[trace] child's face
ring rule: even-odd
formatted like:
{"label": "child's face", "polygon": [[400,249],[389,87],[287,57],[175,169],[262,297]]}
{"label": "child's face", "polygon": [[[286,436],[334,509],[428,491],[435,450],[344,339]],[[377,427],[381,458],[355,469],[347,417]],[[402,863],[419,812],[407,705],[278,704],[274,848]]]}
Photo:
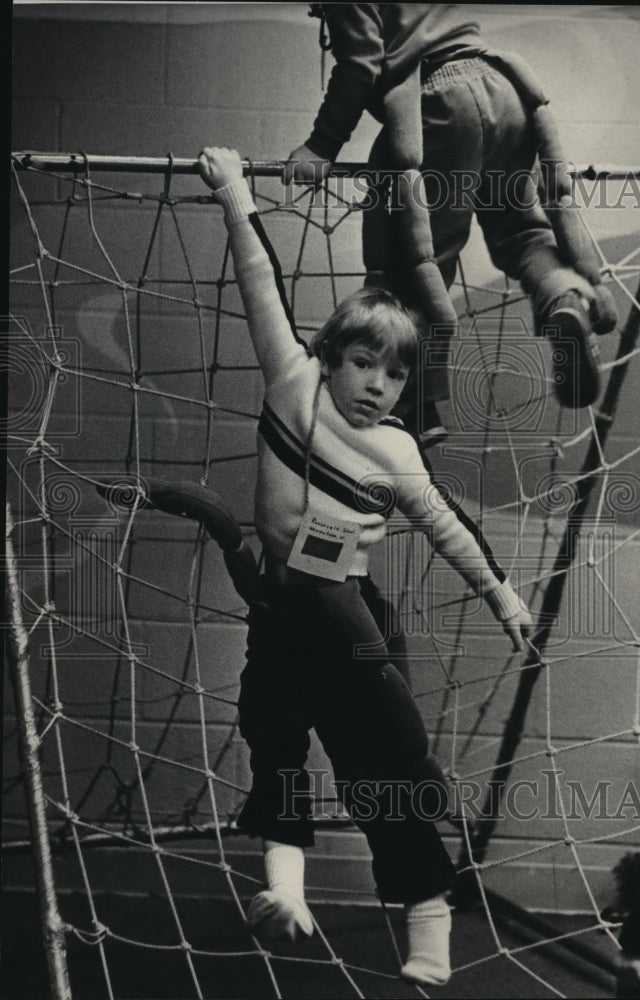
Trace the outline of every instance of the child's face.
{"label": "child's face", "polygon": [[370,427],[390,414],[398,401],[409,375],[409,369],[388,352],[378,352],[362,343],[356,342],[345,347],[340,367],[331,369],[324,363],[322,369],[335,405],[348,422],[356,427]]}

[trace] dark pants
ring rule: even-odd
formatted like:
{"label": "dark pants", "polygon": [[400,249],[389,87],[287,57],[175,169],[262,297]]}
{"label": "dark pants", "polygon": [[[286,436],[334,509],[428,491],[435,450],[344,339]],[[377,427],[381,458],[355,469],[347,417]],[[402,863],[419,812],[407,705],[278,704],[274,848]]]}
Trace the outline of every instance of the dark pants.
{"label": "dark pants", "polygon": [[[253,785],[238,822],[249,834],[302,847],[313,844],[310,779],[305,764],[310,744],[309,731],[314,728],[331,762],[338,794],[353,819],[366,836],[372,852],[373,873],[380,897],[387,902],[413,902],[434,897],[450,886],[454,869],[432,818],[446,813],[446,788],[439,765],[429,753],[428,739],[419,710],[399,670],[390,662],[353,659],[351,645],[324,608],[313,588],[272,586],[263,581],[262,599],[250,609],[247,662],[241,678],[240,731],[250,747]],[[383,634],[392,610],[368,578],[362,582],[362,593]]]}
{"label": "dark pants", "polygon": [[[475,213],[494,265],[511,278],[519,281],[524,291],[531,296],[535,313],[542,318],[556,298],[574,288],[591,297],[590,285],[561,259],[551,225],[538,199],[535,175],[536,143],[529,117],[513,85],[502,73],[480,57],[451,63],[435,71],[421,86],[421,105],[423,136],[423,173],[435,256],[447,288],[454,280],[458,255],[468,241]],[[402,245],[394,224],[394,212],[387,212],[384,179],[372,198],[373,207],[363,213],[363,254],[365,266],[369,272],[394,272],[402,258]],[[449,344],[435,337],[427,346],[428,354],[423,390],[428,400],[448,398],[447,359]],[[384,128],[373,144],[368,164],[377,171],[387,170],[392,160]],[[397,276],[401,295],[404,278]]]}

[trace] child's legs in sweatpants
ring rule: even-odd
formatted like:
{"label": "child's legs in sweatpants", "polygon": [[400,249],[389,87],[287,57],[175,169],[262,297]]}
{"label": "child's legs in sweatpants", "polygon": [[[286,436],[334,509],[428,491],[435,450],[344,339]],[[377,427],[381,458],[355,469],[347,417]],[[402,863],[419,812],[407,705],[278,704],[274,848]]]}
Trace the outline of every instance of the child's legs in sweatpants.
{"label": "child's legs in sweatpants", "polygon": [[[445,781],[438,763],[429,752],[429,741],[419,709],[406,683],[394,665],[362,661],[345,662],[335,658],[326,667],[314,706],[315,729],[332,763],[338,794],[354,820],[365,834],[371,848],[374,877],[381,898],[389,902],[414,902],[431,898],[445,891],[451,883],[454,870],[436,827],[436,821],[448,814],[448,795]],[[382,630],[390,608],[372,583],[363,584],[363,597]]]}
{"label": "child's legs in sweatpants", "polygon": [[319,581],[315,586],[318,597],[338,629],[344,632],[346,641],[352,646],[354,658],[366,657],[387,660],[389,656],[388,650],[382,632],[362,597],[357,577],[352,577],[342,582],[326,580]]}
{"label": "child's legs in sweatpants", "polygon": [[380,667],[356,664],[333,692],[328,691],[317,707],[316,730],[332,763],[338,794],[354,821],[366,836],[372,853],[372,868],[378,892],[383,901],[410,903],[433,898],[451,886],[453,867],[435,823],[448,814],[447,788],[437,762],[429,753],[427,736],[421,716],[412,695],[396,669],[390,664]]}
{"label": "child's legs in sweatpants", "polygon": [[[422,200],[422,210],[429,213],[433,250],[446,287],[450,288],[455,276],[457,257],[468,241],[475,206],[473,191],[483,167],[484,125],[467,78],[482,71],[484,65],[474,60],[456,63],[437,71],[421,88],[421,107],[423,134],[423,187],[418,193]],[[385,195],[388,186],[383,177],[393,164],[384,128],[372,146],[368,164],[373,176],[369,194],[371,205],[363,212],[363,259],[368,272],[389,270],[398,282],[400,296],[411,305],[416,305],[410,282],[403,279],[403,251],[399,225],[393,223],[398,210],[393,205],[387,210]],[[423,401],[436,402],[449,397],[448,370],[451,337],[430,328],[430,317],[425,315],[425,329],[421,331],[419,395]]]}
{"label": "child's legs in sweatpants", "polygon": [[[312,584],[314,592],[324,612],[329,615],[332,629],[336,631],[336,638],[343,639],[352,659],[381,665],[390,661],[395,665],[407,684],[411,686],[408,660],[404,636],[399,627],[397,613],[393,605],[382,597],[368,577],[351,576],[342,582],[318,579]],[[367,593],[371,606],[366,601],[363,592]]]}
{"label": "child's legs in sweatpants", "polygon": [[[520,282],[524,291],[532,297],[536,312],[544,313],[555,299],[568,290],[575,289],[591,298],[591,286],[560,258],[552,227],[539,201],[535,168],[536,145],[529,117],[514,87],[505,76],[482,60],[474,60],[474,69],[466,75],[465,117],[471,113],[467,100],[470,94],[475,106],[475,135],[479,126],[482,135],[477,152],[464,170],[468,173],[454,176],[456,192],[451,205],[452,212],[457,212],[460,201],[466,199],[474,206],[493,264],[510,277]],[[449,259],[451,245],[458,242],[455,236],[459,224],[453,224],[453,239],[450,233],[451,221],[432,212],[432,226],[437,255]],[[434,132],[424,123],[425,159],[431,166],[433,145],[426,137]],[[449,89],[449,100],[460,100],[463,87]],[[423,116],[428,113],[429,103],[423,91]]]}
{"label": "child's legs in sweatpants", "polygon": [[311,671],[307,670],[302,639],[296,627],[296,614],[288,615],[270,607],[263,583],[264,602],[253,604],[249,614],[247,664],[242,673],[239,706],[240,732],[250,748],[250,762],[253,778],[251,790],[238,819],[238,825],[250,835],[280,843],[305,847],[313,844],[313,831],[311,822],[313,789],[305,765],[310,743],[309,731],[312,725],[313,688]]}
{"label": "child's legs in sweatpants", "polygon": [[[394,604],[383,596],[370,577],[349,578],[359,589],[361,603],[371,617],[384,641],[388,656],[388,660],[398,671],[410,690],[412,686],[410,668],[410,659],[407,649],[405,636],[400,624],[398,612]],[[367,658],[367,650],[360,650],[356,656],[356,660],[383,665],[385,661],[380,655]]]}
{"label": "child's legs in sweatpants", "polygon": [[477,216],[494,265],[522,285],[523,290],[532,297],[535,312],[542,315],[556,298],[572,288],[591,298],[590,284],[561,260],[551,226],[539,202],[533,172],[536,152],[528,116],[512,84],[498,71],[480,58],[452,63],[435,72],[422,87],[423,146],[424,150],[423,173],[429,206],[435,254],[448,288],[454,279],[456,258],[468,240],[473,213]]}
{"label": "child's legs in sweatpants", "polygon": [[[279,842],[304,846],[312,845],[311,798],[332,790],[315,788],[305,766],[310,743],[309,730],[314,726],[318,702],[328,703],[322,691],[330,691],[329,704],[341,682],[343,673],[355,662],[370,670],[386,662],[386,658],[354,658],[354,643],[339,617],[332,616],[331,603],[323,600],[316,587],[274,587],[261,580],[261,600],[250,608],[246,667],[242,673],[239,705],[240,731],[251,751],[252,789],[237,823],[250,834]],[[385,636],[388,655],[395,659],[399,672],[410,680],[404,637],[398,626],[396,610],[383,598],[369,578],[354,579],[349,623],[362,623],[375,630],[374,637]]]}
{"label": "child's legs in sweatpants", "polygon": [[[446,792],[440,771],[428,752],[428,740],[420,714],[406,683],[394,665],[352,659],[350,646],[343,639],[313,588],[263,588],[263,602],[253,605],[250,612],[247,664],[241,678],[240,729],[251,750],[252,789],[237,823],[242,830],[267,840],[304,847],[312,844],[311,796],[331,793],[331,783],[318,787],[319,774],[311,784],[305,766],[309,743],[309,728],[313,725],[331,760],[341,795],[370,842],[376,880],[384,900],[407,902],[430,898],[442,892],[451,881],[453,869],[432,819],[446,814]],[[363,597],[381,631],[386,631],[391,608],[368,579],[362,582]],[[402,793],[403,822],[388,821],[389,797],[396,788]],[[372,781],[377,802],[372,816],[361,812],[361,796]],[[389,643],[392,653],[404,648],[393,628]]]}
{"label": "child's legs in sweatpants", "polygon": [[[427,403],[449,398],[448,357],[452,328],[451,324],[432,326],[437,318],[426,309],[418,287],[420,280],[416,274],[415,261],[406,260],[406,220],[401,220],[400,213],[410,211],[418,216],[414,224],[420,229],[420,213],[428,213],[424,188],[420,184],[409,209],[404,203],[404,195],[398,201],[398,194],[390,180],[389,168],[392,161],[384,128],[372,146],[368,165],[371,171],[362,223],[363,262],[367,272],[366,283],[382,285],[396,294],[404,304],[415,310],[420,317],[419,330],[422,342],[421,351],[424,358],[420,380],[420,399]],[[454,279],[457,253],[453,253],[450,262],[437,262],[447,289]],[[468,239],[471,212],[466,222],[458,217],[463,226],[459,236],[459,249]],[[409,423],[413,424],[418,417],[409,417]],[[425,225],[430,225],[426,216]]]}

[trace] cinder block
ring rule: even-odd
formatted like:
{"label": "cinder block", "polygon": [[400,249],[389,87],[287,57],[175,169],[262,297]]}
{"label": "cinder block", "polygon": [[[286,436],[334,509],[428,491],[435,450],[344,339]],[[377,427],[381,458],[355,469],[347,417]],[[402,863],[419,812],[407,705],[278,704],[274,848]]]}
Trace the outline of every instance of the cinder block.
{"label": "cinder block", "polygon": [[[144,94],[145,102],[152,98],[160,101],[163,97],[165,33],[163,26],[150,24],[102,23],[97,31],[95,23],[54,19],[27,21],[16,19],[13,32],[14,64],[13,85],[18,96],[26,97],[50,92],[54,80],[56,97],[63,101],[74,100],[85,86],[95,99],[115,104],[136,105]],[[132,66],[136,67],[136,85],[132,88],[130,75]]]}
{"label": "cinder block", "polygon": [[[92,847],[83,853],[96,904],[101,909],[101,893],[120,884],[134,894],[155,882],[160,862],[169,882],[178,910],[184,897],[229,898],[229,886],[218,869],[221,859],[231,867],[230,876],[242,901],[251,897],[263,880],[260,844],[242,835],[223,836],[221,853],[213,837],[160,843],[160,855],[157,859],[149,848],[139,844],[123,847]],[[532,859],[486,867],[482,872],[483,885],[531,910],[548,914],[562,912],[594,914],[593,900],[586,898],[578,867],[566,847],[558,846]],[[367,845],[362,834],[351,829],[316,832],[316,846],[307,851],[306,881],[308,899],[312,904],[347,899],[351,903],[365,903],[380,907],[373,895]],[[613,888],[610,870],[618,859],[621,849],[619,845],[583,845],[580,849],[580,861],[599,910],[611,900]],[[80,875],[72,854],[54,856],[54,875],[63,912],[68,913],[68,892],[83,890]],[[3,879],[6,891],[30,891],[33,886],[33,872],[31,860],[21,855],[6,855],[3,867]],[[447,836],[447,846],[454,857],[456,852],[456,842]],[[504,841],[498,847],[517,849],[520,845]],[[320,909],[314,914],[322,921]],[[499,858],[494,850],[493,862]]]}
{"label": "cinder block", "polygon": [[[554,23],[554,42],[549,45],[548,24],[544,18],[534,18],[516,23],[505,20],[500,36],[529,61],[545,84],[545,88],[561,121],[568,120],[592,119],[595,107],[602,111],[605,121],[609,114],[623,121],[633,117],[633,100],[628,71],[633,64],[633,54],[639,34],[637,21],[630,17],[608,19],[604,23],[599,17],[579,18],[571,17]],[[567,75],[565,80],[575,80],[595,49],[600,53],[598,74],[591,76],[585,88],[568,87],[558,72],[557,61],[564,49],[561,42],[569,33],[574,41],[565,63]],[[601,72],[611,84],[603,94],[598,83]],[[607,34],[607,46],[602,45],[603,31]]]}
{"label": "cinder block", "polygon": [[[213,486],[214,481],[221,486],[224,482],[224,476],[217,464],[221,462],[235,460],[242,465],[242,457],[252,457],[255,453],[256,423],[250,420],[214,419],[212,423],[211,442],[207,441],[206,433],[207,429],[204,421],[185,420],[164,424],[158,420],[159,426],[165,435],[165,440],[160,448],[160,432],[157,436],[156,460],[169,465],[172,461],[178,465],[185,462],[204,465],[208,457],[215,463],[208,476]],[[209,456],[206,450],[209,444]]]}
{"label": "cinder block", "polygon": [[[149,623],[134,630],[134,634],[147,642],[149,653],[147,659],[148,669],[143,665],[140,670],[142,703],[139,718],[149,721],[161,721],[171,712],[178,726],[186,721],[194,723],[199,721],[201,711],[200,698],[207,723],[231,724],[236,719],[239,678],[245,662],[246,628],[239,622],[203,624],[196,627],[195,633],[186,625],[165,625],[158,623]],[[204,687],[203,695],[190,689],[199,685]]]}
{"label": "cinder block", "polygon": [[95,730],[63,723],[61,762],[56,742],[49,736],[43,743],[43,773],[52,801],[51,818],[55,825],[57,803],[64,801],[60,776],[63,765],[71,803],[82,802],[82,819],[91,820],[110,813],[117,805],[118,797],[124,793],[137,822],[143,823],[147,807],[154,823],[164,825],[172,815],[181,815],[192,799],[204,792],[199,815],[203,822],[211,821],[214,796],[221,815],[243,801],[246,787],[246,766],[241,762],[245,752],[242,744],[234,744],[225,752],[209,794],[205,770],[204,745],[208,747],[210,768],[225,745],[229,735],[229,725],[208,727],[204,735],[199,726],[180,726],[168,728],[161,724],[151,726],[140,723],[135,730],[136,745],[140,748],[139,761],[145,777],[145,796],[140,790],[135,756],[130,747],[134,735],[132,727],[118,723],[110,732],[105,724],[95,726]]}
{"label": "cinder block", "polygon": [[[106,106],[102,103],[83,100],[80,93],[74,101],[65,104],[61,125],[61,143],[64,150],[75,151],[83,148],[87,153],[120,156],[142,156],[165,157],[169,152],[180,158],[196,158],[203,145],[215,143],[240,149],[257,159],[261,152],[254,145],[260,117],[259,112],[249,107],[233,111],[212,108],[211,105],[177,104],[146,102],[142,105],[128,105],[126,118],[121,121],[120,128],[100,129],[99,122]],[[136,192],[141,190],[161,194],[164,184],[161,176],[153,179],[131,179],[128,183],[129,190]],[[120,188],[122,184],[122,175],[106,172],[101,175],[102,183]],[[188,189],[204,196],[208,190],[200,180],[195,186],[189,182]],[[185,190],[181,182],[177,182],[176,191]]]}
{"label": "cinder block", "polygon": [[[316,34],[311,26],[261,20],[253,22],[233,22],[210,25],[185,25],[172,28],[167,80],[168,92],[173,104],[209,105],[214,107],[271,109],[275,107],[314,110],[319,96],[319,77],[309,73],[309,63],[319,66],[320,57]],[[274,66],[279,66],[281,71],[274,74]]]}
{"label": "cinder block", "polygon": [[[58,100],[47,97],[47,88],[39,86],[32,97],[19,97],[15,86],[15,74],[13,84],[14,88],[11,138],[12,150],[16,152],[34,150],[49,151],[58,149],[58,141],[60,106]],[[42,186],[42,178],[19,170],[20,186],[31,196]],[[23,64],[14,38],[14,71],[19,72]],[[46,183],[52,190],[57,190],[57,180],[49,177]],[[29,66],[27,74],[31,71]]]}
{"label": "cinder block", "polygon": [[[118,407],[116,403],[112,412],[123,413],[122,417],[113,418],[106,427],[104,419],[93,415],[87,407],[81,414],[79,433],[64,442],[63,457],[66,462],[73,463],[95,464],[102,461],[106,463],[119,461],[124,464],[129,453],[146,457],[150,455],[150,440],[153,429],[150,421],[142,419],[136,422],[133,436],[130,445],[132,420],[126,418],[127,406]],[[117,387],[117,394],[131,403],[131,394],[129,389]],[[114,394],[114,402],[119,397]]]}
{"label": "cinder block", "polygon": [[244,604],[230,584],[228,573],[223,565],[214,542],[209,539],[203,553],[196,547],[196,529],[194,524],[189,538],[186,533],[167,539],[160,535],[152,540],[139,540],[131,550],[131,560],[127,562],[127,572],[131,574],[133,580],[127,587],[128,614],[133,617],[149,621],[165,620],[185,623],[190,621],[187,602],[192,592],[198,595],[197,615],[199,619],[211,620],[217,616],[244,614]]}
{"label": "cinder block", "polygon": [[[158,238],[162,253],[160,260],[161,270],[156,267],[153,278],[169,285],[175,281],[182,282],[182,287],[166,288],[168,293],[176,296],[180,295],[189,300],[193,298],[191,280],[204,286],[197,289],[198,296],[211,307],[217,306],[217,288],[208,284],[223,278],[233,278],[233,270],[227,250],[227,235],[221,207],[215,204],[193,205],[176,205],[171,213],[163,212]],[[185,179],[189,184],[190,193],[204,196],[211,193],[198,177]],[[165,311],[172,306],[167,303],[159,303]]]}
{"label": "cinder block", "polygon": [[[203,738],[207,746],[209,766],[213,765],[225,746],[230,734],[229,726],[208,727],[204,737],[199,727],[181,727],[168,733],[162,744],[162,755],[168,762],[155,766],[146,787],[148,797],[156,816],[166,816],[174,812],[181,813],[193,797],[204,791],[198,814],[204,823],[213,819],[214,800],[219,818],[226,817],[228,812],[235,813],[241,806],[248,790],[247,775],[248,753],[243,743],[236,740],[225,752],[216,769],[216,777],[209,788],[206,783],[204,771]],[[160,731],[157,726],[144,735],[149,752],[155,752]],[[175,761],[186,766],[176,766],[170,762]]]}
{"label": "cinder block", "polygon": [[[480,738],[474,742],[472,752],[453,761],[460,780],[451,794],[451,801],[458,813],[477,818],[485,801],[491,801],[497,821],[495,837],[532,837],[551,844],[571,836],[580,842],[606,837],[628,837],[634,844],[637,840],[638,790],[634,777],[634,749],[632,740],[614,735],[607,741],[566,740],[563,732],[552,731],[554,757],[548,754],[546,737],[536,740],[528,736],[514,745],[512,764],[493,778],[498,742]],[[438,758],[446,765],[451,759],[449,741],[445,735],[438,749]],[[500,796],[496,785],[490,786],[487,782],[501,779],[507,782],[504,793]]]}
{"label": "cinder block", "polygon": [[131,557],[127,567],[134,579],[127,587],[128,615],[143,622],[163,620],[185,623],[189,620],[186,605],[188,594],[190,560],[194,549],[195,533],[192,540],[182,539],[178,541],[160,543],[157,539],[151,544],[142,541],[131,550]]}
{"label": "cinder block", "polygon": [[[136,289],[138,279],[144,272],[147,254],[150,258],[149,269],[153,274],[154,259],[158,252],[154,245],[153,229],[157,207],[153,202],[129,203],[123,198],[121,204],[112,197],[106,202],[100,189],[91,189],[91,198],[81,186],[76,190],[80,199],[63,218],[60,209],[39,209],[39,216],[48,221],[49,237],[45,249],[63,262],[58,265],[58,279],[62,282],[77,281],[85,286],[92,280],[104,279],[97,289],[98,303],[92,304],[91,288],[85,290],[84,307],[90,313],[98,308],[106,309],[102,296],[111,292],[115,310],[123,311],[120,281],[129,283]],[[120,175],[120,190],[128,191],[130,178]],[[100,185],[99,177],[93,177],[95,184]],[[60,243],[64,221],[64,241]]]}
{"label": "cinder block", "polygon": [[[257,368],[257,361],[254,349],[249,334],[245,318],[225,315],[221,318],[220,333],[218,339],[218,362],[223,369],[227,366],[245,366],[251,369]],[[214,317],[207,317],[209,323],[205,325],[207,343],[212,345],[214,341]]]}

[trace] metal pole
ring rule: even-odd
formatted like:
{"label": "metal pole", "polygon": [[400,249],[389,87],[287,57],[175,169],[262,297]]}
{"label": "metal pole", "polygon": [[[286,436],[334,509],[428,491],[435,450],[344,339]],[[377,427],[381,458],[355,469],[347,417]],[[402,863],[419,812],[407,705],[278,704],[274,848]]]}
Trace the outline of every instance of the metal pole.
{"label": "metal pole", "polygon": [[15,696],[18,725],[18,741],[23,771],[30,829],[35,864],[36,882],[40,904],[42,928],[53,1000],[72,1000],[68,974],[64,925],[58,909],[46,812],[46,804],[39,756],[40,744],[34,713],[29,674],[28,636],[21,618],[17,567],[12,538],[13,525],[10,507],[7,503],[6,565],[7,569],[7,601],[10,618],[9,625],[8,659]]}
{"label": "metal pole", "polygon": [[[489,788],[498,794],[488,794],[470,840],[471,856],[466,848],[462,851],[458,864],[460,870],[466,869],[459,879],[455,894],[459,903],[467,902],[476,895],[474,872],[468,868],[472,860],[479,864],[485,857],[490,838],[498,822],[500,805],[513,764],[515,752],[520,742],[533,689],[543,668],[543,656],[551,629],[550,624],[542,624],[533,641],[534,650],[527,657],[504,734]],[[595,431],[583,465],[582,476],[577,485],[577,498],[568,516],[565,530],[554,564],[553,573],[543,598],[540,620],[545,623],[555,620],[559,610],[567,577],[574,559],[579,532],[590,496],[597,479],[595,473],[600,461],[600,449],[604,449],[605,442],[612,424],[620,392],[628,367],[628,361],[613,368],[603,400],[602,406],[595,419]],[[640,311],[632,306],[620,339],[617,358],[624,358],[634,349],[640,333]],[[640,300],[640,286],[635,297]]]}
{"label": "metal pole", "polygon": [[[43,171],[81,172],[88,169],[93,172],[110,171],[133,173],[151,173],[198,174],[197,158],[175,157],[171,154],[161,157],[114,156],[77,153],[29,151],[12,152],[13,164],[20,169],[37,169]],[[570,176],[594,180],[626,180],[630,178],[640,178],[640,168],[636,166],[625,166],[617,164],[601,164],[597,165],[574,166],[569,172]],[[262,177],[280,177],[287,159],[277,160],[242,160],[244,174]],[[331,169],[331,177],[347,177],[372,171],[366,163],[348,162],[338,162]],[[396,171],[384,171],[390,174]]]}

